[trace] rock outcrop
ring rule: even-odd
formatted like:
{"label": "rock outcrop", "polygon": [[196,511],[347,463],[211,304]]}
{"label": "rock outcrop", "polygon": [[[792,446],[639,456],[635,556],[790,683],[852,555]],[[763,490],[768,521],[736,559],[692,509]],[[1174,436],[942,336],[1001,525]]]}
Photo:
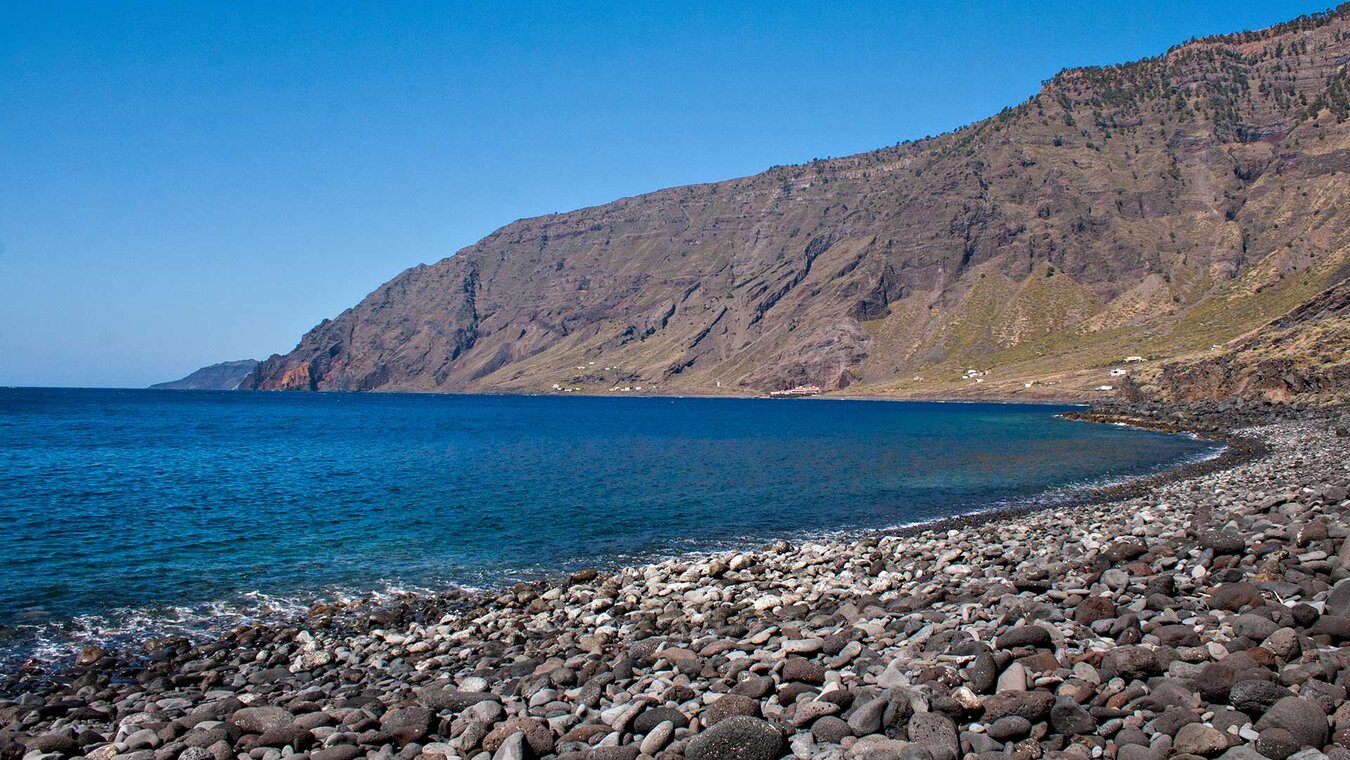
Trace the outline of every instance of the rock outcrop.
{"label": "rock outcrop", "polygon": [[1350,281],[1344,281],[1287,314],[1206,358],[1166,363],[1150,382],[1133,390],[1140,397],[1154,397],[1174,404],[1238,399],[1279,403],[1341,404],[1350,399]]}

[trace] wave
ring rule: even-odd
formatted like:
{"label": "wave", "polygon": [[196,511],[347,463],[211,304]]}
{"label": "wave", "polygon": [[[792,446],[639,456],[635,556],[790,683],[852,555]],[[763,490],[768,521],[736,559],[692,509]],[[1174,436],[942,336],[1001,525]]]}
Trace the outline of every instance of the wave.
{"label": "wave", "polygon": [[452,588],[468,593],[481,590],[474,587],[445,585],[437,587],[382,581],[372,589],[336,588],[301,594],[271,594],[255,591],[245,592],[230,600],[212,600],[190,605],[163,605],[115,608],[95,614],[85,614],[62,618],[46,615],[41,610],[29,611],[28,618],[47,618],[0,627],[0,672],[13,673],[24,667],[38,664],[57,669],[70,665],[84,649],[95,646],[108,650],[128,651],[156,639],[180,637],[199,642],[214,639],[237,627],[260,623],[275,623],[303,619],[317,604],[357,605],[375,608],[402,600],[441,594]]}

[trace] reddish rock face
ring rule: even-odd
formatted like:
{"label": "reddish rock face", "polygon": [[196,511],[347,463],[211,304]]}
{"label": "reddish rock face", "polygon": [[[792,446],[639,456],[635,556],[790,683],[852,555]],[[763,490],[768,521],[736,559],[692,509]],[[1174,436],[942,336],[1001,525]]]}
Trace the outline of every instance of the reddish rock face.
{"label": "reddish rock face", "polygon": [[[724,182],[669,189],[573,212],[517,221],[445,260],[409,269],[333,320],[314,327],[291,353],[264,361],[244,383],[249,388],[545,391],[554,385],[599,390],[625,386],[711,393],[814,385],[828,390],[900,379],[941,368],[956,380],[963,368],[1016,365],[1029,372],[1095,367],[1130,354],[1181,355],[1233,340],[1346,277],[1350,248],[1346,171],[1350,169],[1350,12],[1342,11],[1261,31],[1200,40],[1132,65],[1064,71],[1027,102],[953,133],[845,158],[818,161]],[[1282,365],[1235,371],[1223,362],[1174,373],[1162,386],[1218,399],[1239,385],[1247,395],[1281,399],[1336,380]]]}

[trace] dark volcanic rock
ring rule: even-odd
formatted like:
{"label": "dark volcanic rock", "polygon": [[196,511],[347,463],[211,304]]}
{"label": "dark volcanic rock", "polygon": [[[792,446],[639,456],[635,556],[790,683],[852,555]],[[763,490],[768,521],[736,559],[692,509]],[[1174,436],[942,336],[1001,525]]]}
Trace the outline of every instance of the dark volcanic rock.
{"label": "dark volcanic rock", "polygon": [[1266,618],[1251,613],[1235,616],[1229,621],[1236,635],[1258,642],[1265,639],[1279,629],[1279,625]]}
{"label": "dark volcanic rock", "polygon": [[796,681],[811,684],[823,684],[825,676],[825,668],[823,664],[800,657],[794,657],[788,659],[784,665],[783,672],[783,678],[788,681]]}
{"label": "dark volcanic rock", "polygon": [[733,694],[726,694],[715,701],[702,713],[702,720],[705,726],[712,726],[728,718],[735,716],[761,717],[761,710],[759,702],[751,698]]}
{"label": "dark volcanic rock", "polygon": [[1138,646],[1124,646],[1110,651],[1102,660],[1102,669],[1107,673],[1117,675],[1127,679],[1140,679],[1160,672],[1160,666],[1156,653],[1152,650]]}
{"label": "dark volcanic rock", "polygon": [[516,734],[523,734],[525,741],[536,755],[542,756],[552,753],[554,748],[554,737],[545,722],[531,718],[513,717],[496,726],[482,739],[482,747],[487,751],[496,752],[508,738]]}
{"label": "dark volcanic rock", "polygon": [[1150,632],[1158,637],[1161,644],[1171,647],[1196,646],[1200,644],[1200,637],[1192,626],[1175,624],[1160,626]]}
{"label": "dark volcanic rock", "polygon": [[1033,722],[1047,719],[1055,700],[1052,694],[1042,691],[1016,692],[1018,691],[1000,693],[984,699],[985,720],[993,720],[1010,715],[1016,715]]}
{"label": "dark volcanic rock", "polygon": [[1294,696],[1289,696],[1279,700],[1256,722],[1255,729],[1264,733],[1269,728],[1278,728],[1289,732],[1302,747],[1321,748],[1326,742],[1328,734],[1328,727],[1325,713],[1313,702]]}
{"label": "dark volcanic rock", "polygon": [[1246,548],[1246,542],[1242,535],[1233,529],[1208,529],[1200,532],[1198,536],[1198,542],[1202,547],[1212,549],[1218,554],[1239,554]]}
{"label": "dark volcanic rock", "polygon": [[259,737],[258,744],[270,747],[279,747],[290,746],[299,751],[304,751],[314,744],[314,736],[310,731],[295,725],[271,727]]}
{"label": "dark volcanic rock", "polygon": [[1196,687],[1206,701],[1220,703],[1229,701],[1231,688],[1239,682],[1254,680],[1272,680],[1272,674],[1241,652],[1227,657],[1220,661],[1209,663],[1203,666],[1196,679]]}
{"label": "dark volcanic rock", "polygon": [[978,655],[967,668],[964,673],[970,688],[977,694],[987,693],[993,690],[998,676],[998,667],[993,657],[987,652]]}
{"label": "dark volcanic rock", "polygon": [[934,760],[958,760],[961,756],[957,728],[954,722],[944,714],[931,713],[917,713],[910,718],[908,724],[909,739],[925,748]]}
{"label": "dark volcanic rock", "polygon": [[985,729],[989,736],[1001,742],[1023,738],[1031,731],[1032,725],[1031,721],[1019,715],[1006,715],[990,722]]}
{"label": "dark volcanic rock", "polygon": [[414,742],[420,741],[428,734],[432,717],[432,711],[425,707],[408,707],[389,710],[381,719],[380,730],[389,735],[401,746]]}
{"label": "dark volcanic rock", "polygon": [[80,744],[74,738],[60,732],[53,732],[40,735],[29,740],[26,745],[27,750],[31,752],[52,753],[68,756],[79,755],[81,750]]}
{"label": "dark volcanic rock", "polygon": [[1284,760],[1298,752],[1301,747],[1301,742],[1285,729],[1277,727],[1270,727],[1261,732],[1255,746],[1256,751],[1271,760]]}
{"label": "dark volcanic rock", "polygon": [[1254,716],[1259,716],[1281,699],[1293,695],[1289,689],[1269,681],[1255,680],[1248,680],[1233,684],[1229,696],[1230,703],[1236,708]]}
{"label": "dark volcanic rock", "polygon": [[785,750],[784,738],[776,727],[760,719],[741,715],[728,718],[694,737],[685,750],[686,760],[778,760]]}
{"label": "dark volcanic rock", "polygon": [[1218,587],[1211,592],[1208,602],[1211,608],[1223,610],[1238,611],[1245,607],[1257,606],[1265,602],[1258,586],[1248,583],[1228,583]]}
{"label": "dark volcanic rock", "polygon": [[1313,635],[1324,635],[1329,637],[1334,641],[1338,643],[1350,640],[1350,617],[1323,615],[1309,628],[1309,633]]}
{"label": "dark volcanic rock", "polygon": [[270,729],[292,725],[295,716],[283,708],[272,706],[245,707],[237,711],[230,717],[230,721],[245,732],[261,734]]}
{"label": "dark volcanic rock", "polygon": [[1074,609],[1073,619],[1081,625],[1090,625],[1097,621],[1116,617],[1117,613],[1116,606],[1111,600],[1105,597],[1091,597],[1079,603]]}
{"label": "dark volcanic rock", "polygon": [[1129,562],[1146,554],[1148,550],[1146,545],[1141,541],[1130,539],[1123,539],[1112,544],[1104,554],[1109,561],[1113,563]]}
{"label": "dark volcanic rock", "polygon": [[420,691],[418,698],[423,705],[436,711],[458,713],[469,707],[482,701],[495,701],[499,698],[488,692],[469,692],[461,691],[451,688],[431,688]]}
{"label": "dark volcanic rock", "polygon": [[352,745],[345,745],[340,744],[314,751],[310,753],[311,760],[354,760],[365,753],[359,747]]}
{"label": "dark volcanic rock", "polygon": [[1059,733],[1069,735],[1086,735],[1095,733],[1097,725],[1096,720],[1084,709],[1078,705],[1071,702],[1059,702],[1050,709],[1050,724]]}
{"label": "dark volcanic rock", "polygon": [[1050,633],[1043,627],[1036,625],[1026,625],[1011,629],[999,636],[996,642],[996,646],[1001,649],[1010,649],[1018,647],[1042,647],[1049,646],[1051,642]]}
{"label": "dark volcanic rock", "polygon": [[689,718],[675,708],[663,706],[656,706],[644,710],[632,723],[634,733],[647,734],[660,723],[667,721],[672,722],[676,728],[683,728],[689,725]]}
{"label": "dark volcanic rock", "polygon": [[835,716],[825,716],[815,721],[811,726],[811,734],[817,741],[829,743],[839,743],[846,737],[854,735],[845,720]]}

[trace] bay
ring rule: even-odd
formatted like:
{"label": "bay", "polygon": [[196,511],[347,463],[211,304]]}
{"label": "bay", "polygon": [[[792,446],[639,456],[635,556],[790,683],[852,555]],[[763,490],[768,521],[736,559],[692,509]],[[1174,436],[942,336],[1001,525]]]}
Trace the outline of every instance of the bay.
{"label": "bay", "polygon": [[264,393],[0,388],[0,645],[10,657],[56,656],[90,640],[143,635],[300,607],[321,599],[451,585],[484,586],[587,566],[603,566],[845,530],[885,528],[1062,495],[1083,486],[1145,475],[1217,452],[1218,445],[1186,436],[1061,420],[1062,406],[870,401]]}

